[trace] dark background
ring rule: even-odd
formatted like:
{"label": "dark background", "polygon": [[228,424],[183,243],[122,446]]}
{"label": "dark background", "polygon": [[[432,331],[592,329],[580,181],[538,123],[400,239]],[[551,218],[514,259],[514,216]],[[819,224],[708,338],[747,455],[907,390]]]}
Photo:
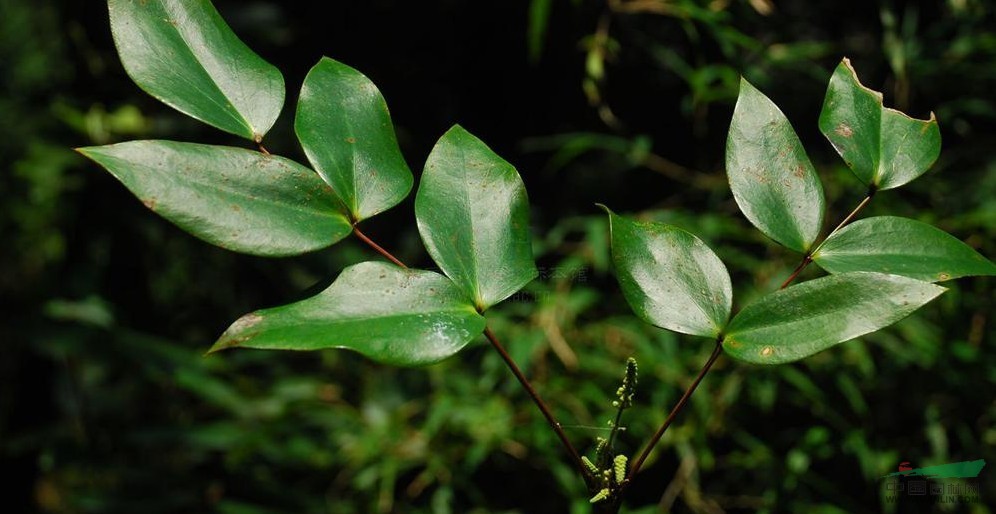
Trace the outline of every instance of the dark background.
{"label": "dark background", "polygon": [[[4,512],[214,512],[244,514],[279,512],[586,512],[587,498],[555,439],[497,357],[479,340],[447,362],[417,370],[386,368],[345,352],[286,353],[247,351],[201,356],[230,322],[248,311],[304,298],[328,284],[345,265],[377,257],[349,240],[318,253],[279,261],[238,255],[202,243],[149,212],[109,175],[72,153],[72,147],[150,137],[244,145],[157,102],[131,83],[115,57],[104,2],[0,0],[0,227],[3,243],[0,255],[0,444]],[[435,139],[458,122],[518,167],[528,189],[540,278],[488,318],[585,451],[603,427],[627,356],[641,362],[640,388],[619,451],[635,454],[697,372],[711,349],[707,341],[666,333],[638,322],[626,307],[607,264],[607,230],[596,201],[623,213],[671,222],[697,233],[719,253],[733,274],[737,307],[778,286],[799,258],[767,241],[740,216],[722,173],[724,142],[741,72],[777,103],[791,120],[823,178],[833,224],[859,201],[863,192],[815,126],[827,80],[842,56],[850,57],[865,85],[884,92],[887,103],[920,118],[936,111],[945,145],[934,169],[909,186],[879,195],[865,215],[898,214],[933,223],[992,258],[996,228],[996,29],[991,3],[969,0],[943,2],[665,1],[627,2],[296,2],[219,0],[215,5],[244,41],[285,73],[288,103],[266,143],[270,150],[305,162],[292,131],[292,107],[305,72],[325,54],[369,75],[388,101],[404,154],[417,177]],[[991,277],[948,282],[951,291],[900,324],[797,363],[769,370],[721,359],[632,488],[628,512],[988,512],[996,493],[990,468],[979,477],[981,504],[889,505],[881,477],[906,460],[918,466],[982,458],[996,463],[996,368]],[[367,232],[407,262],[432,267],[414,229],[411,200],[365,224]]]}

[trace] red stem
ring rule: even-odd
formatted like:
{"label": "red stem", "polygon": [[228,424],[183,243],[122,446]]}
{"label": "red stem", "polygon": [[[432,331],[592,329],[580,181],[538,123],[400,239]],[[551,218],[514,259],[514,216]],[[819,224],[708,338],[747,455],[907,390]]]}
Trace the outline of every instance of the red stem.
{"label": "red stem", "polygon": [[709,358],[692,383],[679,400],[664,422],[647,444],[644,450],[632,466],[626,479],[627,483],[632,480],[661,438],[683,408],[704,377],[722,353],[722,337],[716,340],[716,346]]}
{"label": "red stem", "polygon": [[561,424],[557,421],[548,407],[494,334],[489,327],[485,327],[484,334],[526,391],[546,419],[549,425],[554,431],[569,454],[573,462],[587,482],[589,478],[587,469],[583,464],[579,454],[570,442],[562,428]]}
{"label": "red stem", "polygon": [[358,238],[386,258],[396,265],[407,270],[407,266],[389,252],[380,246],[368,237],[360,230],[359,226],[354,224],[353,227],[353,231]]}
{"label": "red stem", "polygon": [[[585,481],[589,483],[591,478],[577,451],[565,434],[560,423],[555,418],[548,407],[494,334],[487,326],[483,333],[539,409],[551,427],[558,437]],[[406,265],[368,237],[354,223],[353,230],[357,237],[380,254],[398,266],[407,269]]]}
{"label": "red stem", "polygon": [[783,289],[789,286],[813,260],[812,257],[827,240],[837,232],[852,221],[861,210],[866,207],[876,193],[875,187],[871,185],[866,196],[828,235],[814,250],[805,254],[803,259],[793,272],[781,285],[778,289]]}
{"label": "red stem", "polygon": [[787,287],[791,284],[808,265],[812,260],[811,256],[807,253],[799,264],[792,273],[781,285],[778,289],[783,289]]}

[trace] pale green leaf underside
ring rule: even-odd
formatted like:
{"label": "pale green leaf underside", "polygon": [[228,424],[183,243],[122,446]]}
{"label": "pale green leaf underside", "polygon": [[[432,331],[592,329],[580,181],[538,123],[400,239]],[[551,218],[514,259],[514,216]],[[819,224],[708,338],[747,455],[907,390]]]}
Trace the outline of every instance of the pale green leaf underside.
{"label": "pale green leaf underside", "polygon": [[315,296],[289,305],[256,311],[236,320],[212,347],[211,352],[233,347],[288,350],[315,350],[333,348],[353,350],[373,360],[391,365],[414,366],[436,362],[453,355],[484,330],[485,321],[448,278],[433,272],[400,268],[387,263],[365,262],[346,268],[329,288]]}
{"label": "pale green leaf underside", "polygon": [[513,166],[497,155],[480,140],[459,126],[455,126],[440,138],[428,157],[415,200],[415,209],[419,231],[428,252],[439,267],[463,290],[479,309],[483,310],[515,293],[537,275],[532,253],[529,226],[528,201],[524,184]]}
{"label": "pale green leaf underside", "polygon": [[901,186],[920,176],[929,169],[939,156],[941,143],[940,131],[933,112],[928,120],[914,119],[899,111],[884,107],[881,93],[869,89],[861,84],[849,61],[846,57],[835,70],[830,80],[819,120],[820,129],[859,179],[867,185],[883,190]]}
{"label": "pale green leaf underside", "polygon": [[730,278],[724,265],[708,246],[692,234],[673,226],[654,222],[636,222],[606,210],[609,214],[612,258],[617,277],[627,302],[640,318],[656,326],[677,332],[706,337],[715,337],[721,333],[729,317],[732,304],[732,290]]}
{"label": "pale green leaf underside", "polygon": [[276,120],[284,102],[284,80],[279,70],[265,61],[245,45],[231,30],[209,0],[108,0],[110,23],[115,43],[124,68],[137,85],[154,97],[190,116],[222,130],[259,142]]}
{"label": "pale green leaf underside", "polygon": [[304,81],[296,113],[295,130],[309,160],[316,170],[333,188],[348,207],[355,222],[364,219],[395,206],[407,196],[413,186],[413,176],[400,152],[386,102],[377,88],[369,79],[351,67],[324,56],[310,71]]}
{"label": "pale green leaf underside", "polygon": [[852,271],[871,271],[893,274],[931,282],[944,281],[965,276],[980,275],[996,275],[996,265],[958,239],[943,231],[925,223],[901,217],[883,216],[860,220],[845,227],[827,239],[813,256],[815,262],[830,273],[840,273]]}
{"label": "pale green leaf underside", "polygon": [[899,276],[868,272],[850,272],[815,279],[772,293],[749,305],[736,315],[728,326],[723,342],[724,351],[737,359],[758,364],[778,364],[796,361],[820,352],[837,344],[883,328],[897,322],[942,293],[945,289],[930,283]]}
{"label": "pale green leaf underside", "polygon": [[237,148],[157,140],[150,140],[83,148],[78,151],[107,169],[149,208],[186,231],[210,243],[237,252],[267,256],[295,255],[326,247],[351,234],[352,228],[330,187],[313,171],[285,158]]}
{"label": "pale green leaf underside", "polygon": [[791,249],[801,252],[807,252],[820,233],[825,202],[821,183],[794,130],[784,115],[772,101],[742,78],[738,99],[729,131],[726,153],[726,164],[730,185],[735,199],[741,210],[751,223],[773,240]]}

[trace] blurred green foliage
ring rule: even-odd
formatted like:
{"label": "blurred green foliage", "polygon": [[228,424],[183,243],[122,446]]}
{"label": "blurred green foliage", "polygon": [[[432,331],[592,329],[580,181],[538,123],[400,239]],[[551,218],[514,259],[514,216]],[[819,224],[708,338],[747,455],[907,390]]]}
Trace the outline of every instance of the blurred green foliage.
{"label": "blurred green foliage", "polygon": [[[483,339],[454,359],[423,369],[390,369],[342,352],[291,354],[247,351],[202,358],[210,342],[240,313],[309,296],[346,265],[374,257],[358,246],[279,261],[240,256],[202,244],[146,211],[119,185],[72,154],[70,147],[143,137],[226,140],[145,97],[126,79],[112,49],[102,5],[0,0],[1,193],[0,340],[0,459],[16,478],[4,482],[6,512],[417,513],[588,512],[587,495],[545,423]],[[608,270],[607,229],[593,202],[677,225],[701,236],[729,266],[740,304],[776,287],[795,263],[748,225],[736,209],[722,171],[722,150],[740,72],[764,90],[791,119],[825,181],[832,221],[849,211],[864,193],[819,134],[815,123],[826,81],[840,56],[848,55],[871,86],[886,91],[886,103],[920,116],[935,109],[945,138],[941,159],[931,172],[898,194],[880,194],[865,215],[900,214],[938,225],[991,257],[996,255],[996,86],[994,12],[982,1],[832,3],[665,0],[546,2],[493,6],[491,22],[455,2],[401,7],[382,0],[335,8],[324,18],[297,6],[261,0],[217,3],[235,30],[274,63],[289,63],[291,92],[321,51],[368,72],[390,101],[409,163],[420,163],[444,125],[467,121],[519,168],[530,191],[541,277],[499,309],[495,329],[582,448],[603,433],[625,358],[636,356],[642,370],[634,408],[626,413],[619,449],[632,454],[660,422],[709,354],[710,345],[649,327],[631,315]],[[907,512],[887,503],[880,478],[905,460],[918,466],[982,458],[996,463],[996,339],[993,335],[992,279],[976,278],[954,282],[949,293],[897,326],[789,366],[763,370],[721,358],[630,490],[629,512]],[[410,204],[370,226],[405,261],[428,263],[410,219]],[[996,475],[984,469],[980,504],[946,504],[940,511],[985,513],[996,496]],[[272,145],[295,156],[287,112],[272,133]]]}

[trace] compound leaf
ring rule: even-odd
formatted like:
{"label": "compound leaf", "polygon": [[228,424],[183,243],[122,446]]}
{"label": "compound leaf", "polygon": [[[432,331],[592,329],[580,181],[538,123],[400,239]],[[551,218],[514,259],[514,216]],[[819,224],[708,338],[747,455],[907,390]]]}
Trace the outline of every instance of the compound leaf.
{"label": "compound leaf", "polygon": [[732,291],[730,277],[724,265],[706,244],[690,233],[670,225],[654,222],[637,222],[617,215],[606,209],[609,215],[612,258],[617,277],[625,297],[633,310],[640,318],[658,327],[698,336],[715,337],[721,333],[729,317],[732,303]]}
{"label": "compound leaf", "polygon": [[276,120],[284,102],[284,80],[279,70],[265,61],[245,45],[231,30],[209,0],[108,0],[110,23],[115,44],[125,70],[135,83],[149,94],[181,112],[224,131],[259,142]]}
{"label": "compound leaf", "polygon": [[355,221],[364,219],[395,206],[407,196],[413,186],[413,176],[400,152],[386,102],[377,88],[367,77],[350,67],[325,56],[313,67],[305,78],[297,108],[295,130],[309,160],[316,170],[333,188],[343,200]]}
{"label": "compound leaf", "polygon": [[726,164],[730,185],[736,201],[741,210],[752,224],[773,240],[793,250],[806,253],[817,238],[821,228],[825,202],[821,183],[794,130],[784,115],[773,102],[743,78],[728,137],[726,153]]}
{"label": "compound leaf", "polygon": [[77,149],[81,153],[107,169],[149,208],[186,231],[208,242],[233,251],[264,256],[283,256],[300,254],[326,247],[351,234],[352,227],[330,187],[313,171],[285,158],[237,148],[168,141],[148,140]]}
{"label": "compound leaf", "polygon": [[869,186],[883,190],[901,186],[917,178],[929,169],[939,156],[941,143],[940,131],[933,112],[927,120],[914,119],[899,111],[884,107],[881,93],[871,90],[861,84],[849,60],[845,58],[837,67],[830,80],[819,120],[820,129],[859,179]]}
{"label": "compound leaf", "polygon": [[883,328],[900,320],[945,291],[943,287],[906,277],[869,272],[850,272],[814,279],[770,294],[741,310],[729,324],[722,344],[727,353],[740,360],[758,364],[778,364],[796,361],[817,353],[840,343]]}
{"label": "compound leaf", "polygon": [[405,366],[414,366],[436,362],[453,355],[484,330],[485,321],[448,278],[434,272],[401,268],[382,262],[364,262],[345,269],[330,287],[313,297],[288,305],[256,311],[240,318],[230,326],[209,351],[213,352],[234,347],[289,350],[350,349],[381,363]]}
{"label": "compound leaf", "polygon": [[538,275],[533,259],[529,228],[528,200],[523,182],[514,167],[497,155],[480,140],[459,126],[455,126],[440,138],[428,157],[415,200],[415,208],[418,228],[428,252],[439,267],[461,288],[481,311],[514,293]]}
{"label": "compound leaf", "polygon": [[996,265],[967,245],[944,231],[922,222],[900,217],[884,216],[863,219],[853,223],[833,234],[825,241],[813,256],[815,262],[830,273],[842,273],[852,271],[871,271],[894,274],[931,282],[944,281],[969,275],[996,275]]}

